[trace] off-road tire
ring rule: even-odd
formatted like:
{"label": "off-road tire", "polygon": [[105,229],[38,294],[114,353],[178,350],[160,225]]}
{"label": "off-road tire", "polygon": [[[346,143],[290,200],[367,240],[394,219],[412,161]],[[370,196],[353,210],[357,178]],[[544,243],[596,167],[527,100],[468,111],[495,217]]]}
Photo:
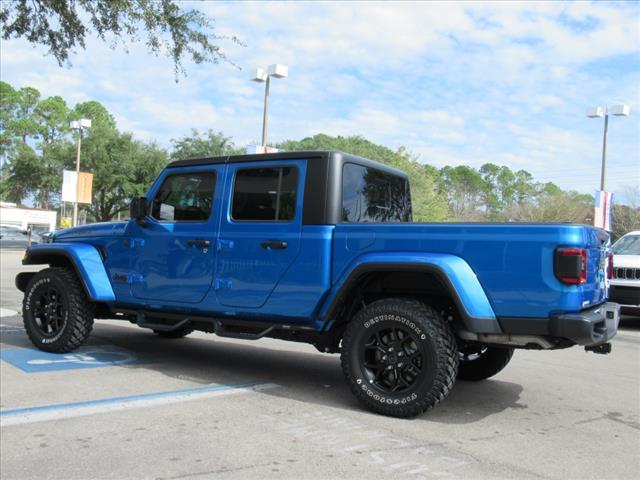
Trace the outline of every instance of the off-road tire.
{"label": "off-road tire", "polygon": [[163,338],[170,339],[175,339],[182,338],[188,335],[194,331],[194,329],[189,327],[183,327],[176,330],[169,331],[153,330],[153,332]]}
{"label": "off-road tire", "polygon": [[[373,302],[364,308],[348,323],[342,340],[341,361],[343,372],[351,391],[362,404],[371,411],[388,416],[407,418],[416,416],[432,408],[445,398],[455,383],[459,358],[456,340],[451,328],[436,310],[421,302],[413,299],[390,298]],[[368,369],[366,357],[371,358],[370,349],[378,349],[378,342],[374,347],[370,342],[378,333],[404,330],[410,336],[408,345],[395,350],[405,352],[405,371],[420,356],[420,373],[408,381],[403,377],[405,391],[399,392],[379,387],[379,376]],[[383,346],[393,342],[393,336],[400,337],[400,333],[383,336],[381,340]],[[398,386],[398,372],[391,376]],[[385,361],[399,361],[394,353],[394,360]],[[374,355],[379,356],[380,352],[374,351]],[[398,344],[406,345],[403,340]],[[393,367],[402,365],[397,363]]]}
{"label": "off-road tire", "polygon": [[[60,267],[52,267],[40,271],[31,278],[26,288],[23,303],[23,321],[26,332],[32,343],[41,350],[54,353],[65,353],[73,351],[82,345],[88,337],[92,329],[94,317],[94,305],[88,298],[76,274],[72,269]],[[43,294],[51,291],[58,292],[56,296],[60,306],[58,310],[61,321],[61,325],[49,336],[38,323],[42,323],[36,312],[40,309],[40,300]]]}
{"label": "off-road tire", "polygon": [[495,375],[505,368],[513,356],[514,348],[490,347],[483,348],[479,348],[479,352],[471,358],[465,360],[464,355],[464,348],[461,349],[458,373],[458,379],[472,381],[479,381],[484,380]]}

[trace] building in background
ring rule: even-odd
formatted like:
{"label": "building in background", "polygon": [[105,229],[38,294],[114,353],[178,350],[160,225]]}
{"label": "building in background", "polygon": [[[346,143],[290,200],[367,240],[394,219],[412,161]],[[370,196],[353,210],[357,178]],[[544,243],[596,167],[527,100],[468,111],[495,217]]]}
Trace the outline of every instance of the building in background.
{"label": "building in background", "polygon": [[18,206],[14,203],[4,202],[0,202],[0,224],[5,225],[9,225],[19,227],[26,231],[30,227],[33,232],[39,232],[52,231],[56,229],[57,219],[57,212],[48,210]]}

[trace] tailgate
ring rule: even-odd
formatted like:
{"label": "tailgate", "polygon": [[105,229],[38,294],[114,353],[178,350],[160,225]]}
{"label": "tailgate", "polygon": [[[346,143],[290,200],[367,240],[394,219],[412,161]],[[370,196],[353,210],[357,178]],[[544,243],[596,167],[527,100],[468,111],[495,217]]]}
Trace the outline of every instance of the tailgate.
{"label": "tailgate", "polygon": [[594,227],[585,227],[585,245],[588,252],[587,259],[587,281],[582,287],[582,307],[585,308],[604,302],[608,296],[608,281],[607,274],[609,263],[610,238],[608,233],[602,229]]}

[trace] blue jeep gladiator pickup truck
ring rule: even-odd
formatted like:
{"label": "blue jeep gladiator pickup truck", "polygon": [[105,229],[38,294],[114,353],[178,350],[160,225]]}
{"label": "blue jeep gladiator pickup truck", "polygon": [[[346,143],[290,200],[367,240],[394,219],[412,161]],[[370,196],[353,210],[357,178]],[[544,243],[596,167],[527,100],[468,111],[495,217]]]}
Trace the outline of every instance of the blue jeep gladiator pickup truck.
{"label": "blue jeep gladiator pickup truck", "polygon": [[183,160],[168,164],[145,196],[132,199],[130,221],[87,225],[60,231],[47,243],[28,248],[23,263],[50,265],[40,272],[22,272],[16,278],[16,286],[25,293],[23,311],[25,328],[34,345],[48,352],[69,352],[84,343],[96,318],[127,320],[167,338],[180,338],[195,330],[248,340],[266,337],[311,343],[323,352],[340,353],[345,378],[354,395],[371,411],[404,418],[417,415],[436,405],[448,394],[456,379],[483,380],[503,370],[517,348],[552,350],[578,345],[595,352],[607,354],[618,325],[618,304],[607,303],[608,234],[590,226],[562,224],[412,224],[411,194],[406,174],[370,160],[336,152],[301,152]]}

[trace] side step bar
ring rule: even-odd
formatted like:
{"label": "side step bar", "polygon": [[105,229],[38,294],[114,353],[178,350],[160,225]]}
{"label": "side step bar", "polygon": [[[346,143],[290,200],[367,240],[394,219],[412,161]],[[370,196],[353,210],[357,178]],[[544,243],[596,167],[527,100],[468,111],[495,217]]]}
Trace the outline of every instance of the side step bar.
{"label": "side step bar", "polygon": [[315,330],[309,327],[288,325],[289,324],[270,324],[238,319],[224,319],[196,316],[187,316],[177,313],[154,312],[139,310],[118,309],[113,311],[120,319],[123,315],[133,323],[141,327],[159,331],[168,332],[175,331],[192,324],[196,329],[214,333],[221,337],[249,340],[257,340],[277,331],[294,332],[307,332],[315,335]]}
{"label": "side step bar", "polygon": [[225,327],[223,323],[219,320],[213,320],[214,329],[214,333],[221,337],[231,338],[247,340],[257,340],[264,337],[270,333],[275,329],[275,325],[268,326],[268,327],[261,331],[250,333],[252,332],[246,332],[235,330],[231,330]]}
{"label": "side step bar", "polygon": [[178,330],[189,324],[192,321],[188,318],[184,318],[184,319],[173,324],[155,323],[146,321],[144,313],[140,312],[136,312],[136,319],[135,323],[139,326],[144,328],[148,328],[153,330],[165,332],[169,332]]}

